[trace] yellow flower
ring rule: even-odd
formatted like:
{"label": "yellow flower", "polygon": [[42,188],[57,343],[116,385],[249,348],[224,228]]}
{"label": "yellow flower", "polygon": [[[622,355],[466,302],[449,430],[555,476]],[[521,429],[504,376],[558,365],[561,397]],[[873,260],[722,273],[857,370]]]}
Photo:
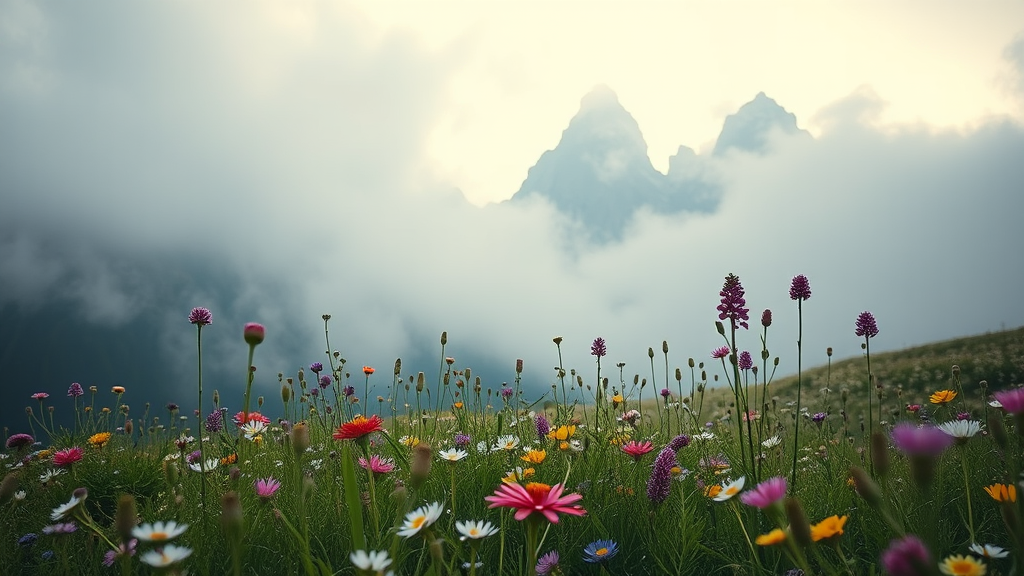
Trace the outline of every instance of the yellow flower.
{"label": "yellow flower", "polygon": [[567,440],[574,435],[576,427],[575,425],[563,425],[554,430],[550,431],[548,434],[548,439],[563,441]]}
{"label": "yellow flower", "polygon": [[811,526],[811,532],[812,540],[816,542],[821,540],[844,534],[843,529],[848,516],[841,517],[834,515],[823,520],[817,524]]}
{"label": "yellow flower", "polygon": [[972,556],[956,555],[950,555],[942,561],[939,566],[942,573],[947,575],[964,576],[984,576],[987,571],[986,566]]}
{"label": "yellow flower", "polygon": [[399,439],[399,443],[409,447],[414,447],[420,443],[420,439],[418,437],[410,436],[403,436]]}
{"label": "yellow flower", "polygon": [[616,446],[620,446],[628,442],[631,438],[629,434],[623,433],[610,438],[610,444]]}
{"label": "yellow flower", "polygon": [[88,440],[89,444],[95,447],[103,447],[110,439],[112,435],[110,432],[102,432],[92,435]]}
{"label": "yellow flower", "polygon": [[990,486],[984,487],[984,489],[992,498],[998,502],[1016,502],[1016,487],[1013,485],[999,484],[997,483]]}
{"label": "yellow flower", "polygon": [[615,394],[611,399],[611,401],[614,407],[616,407],[624,402],[624,397],[620,394]]}
{"label": "yellow flower", "polygon": [[546,457],[546,450],[530,450],[527,454],[521,457],[522,460],[535,465],[543,463]]}
{"label": "yellow flower", "polygon": [[714,485],[705,487],[704,492],[705,496],[710,498],[714,498],[719,495],[722,489],[721,485]]}
{"label": "yellow flower", "polygon": [[43,450],[39,452],[36,456],[38,460],[44,460],[49,458],[54,454],[54,450],[50,449],[46,449],[48,450]]}
{"label": "yellow flower", "polygon": [[464,404],[464,403],[460,401],[453,403],[453,408],[455,409],[459,409],[463,408]]}
{"label": "yellow flower", "polygon": [[778,528],[777,528],[767,533],[756,537],[755,543],[762,546],[768,546],[780,544],[786,540],[786,536],[785,532]]}
{"label": "yellow flower", "polygon": [[950,402],[957,396],[957,392],[950,390],[941,390],[934,393],[930,396],[930,402],[933,404],[945,404]]}
{"label": "yellow flower", "polygon": [[536,470],[532,468],[523,469],[517,468],[509,472],[508,472],[506,476],[502,478],[502,482],[509,484],[518,482],[534,475]]}
{"label": "yellow flower", "polygon": [[562,440],[559,444],[559,449],[563,451],[566,451],[570,449],[570,445],[569,442],[563,441]]}
{"label": "yellow flower", "polygon": [[[233,453],[229,455],[220,459],[221,465],[226,466],[234,464],[237,462],[237,454]],[[257,438],[262,438],[259,436],[255,437]]]}

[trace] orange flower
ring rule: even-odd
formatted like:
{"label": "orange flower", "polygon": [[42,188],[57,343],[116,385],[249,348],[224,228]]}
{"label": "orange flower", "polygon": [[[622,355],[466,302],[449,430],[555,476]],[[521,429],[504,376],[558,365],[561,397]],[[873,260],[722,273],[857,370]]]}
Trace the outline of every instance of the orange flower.
{"label": "orange flower", "polygon": [[363,373],[368,376],[373,374],[375,371],[375,369],[369,366],[363,366]]}
{"label": "orange flower", "polygon": [[374,415],[370,418],[367,418],[362,415],[356,415],[350,422],[342,424],[333,435],[333,439],[354,439],[358,440],[371,433],[380,431],[382,430],[383,420],[379,415]]}
{"label": "orange flower", "polygon": [[990,486],[983,487],[984,489],[992,498],[998,502],[1016,502],[1016,487],[1013,485],[999,484],[997,483]]}
{"label": "orange flower", "polygon": [[786,533],[780,529],[776,528],[768,533],[756,537],[755,543],[762,546],[778,545],[786,541]]}
{"label": "orange flower", "polygon": [[238,458],[236,452],[229,455],[220,459],[221,465],[226,466],[231,465],[236,463]]}
{"label": "orange flower", "polygon": [[542,464],[546,457],[546,450],[531,450],[525,455],[521,457],[522,460],[532,464]]}
{"label": "orange flower", "polygon": [[705,487],[704,492],[705,496],[710,498],[714,498],[719,495],[722,489],[721,485],[714,485]]}
{"label": "orange flower", "polygon": [[89,444],[95,447],[103,447],[110,439],[112,435],[110,432],[102,432],[91,435],[88,440]]}
{"label": "orange flower", "polygon": [[848,517],[844,515],[841,517],[835,515],[823,520],[819,523],[811,526],[811,532],[812,540],[816,542],[821,540],[826,539],[843,534],[843,528]]}
{"label": "orange flower", "polygon": [[567,440],[573,436],[576,429],[576,425],[563,425],[554,430],[551,430],[547,435],[549,439],[563,441]]}
{"label": "orange flower", "polygon": [[933,404],[945,404],[950,402],[957,396],[957,392],[950,390],[941,390],[934,393],[930,396],[930,402]]}
{"label": "orange flower", "polygon": [[125,393],[125,388],[122,386],[113,386],[111,390],[113,394],[114,393],[117,394],[121,394]]}
{"label": "orange flower", "polygon": [[455,409],[459,409],[463,408],[464,405],[463,402],[459,401],[453,404],[453,408]]}

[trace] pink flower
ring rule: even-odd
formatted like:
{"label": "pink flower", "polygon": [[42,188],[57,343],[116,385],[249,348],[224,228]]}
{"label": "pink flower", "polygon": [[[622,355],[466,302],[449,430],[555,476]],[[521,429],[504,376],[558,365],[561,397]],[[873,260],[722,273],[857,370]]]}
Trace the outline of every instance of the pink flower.
{"label": "pink flower", "polygon": [[246,343],[247,343],[251,346],[255,346],[263,342],[265,337],[265,329],[263,325],[256,323],[248,323],[244,325],[243,332],[243,337]]}
{"label": "pink flower", "polygon": [[1013,388],[1006,390],[998,391],[993,394],[996,400],[1000,402],[1004,410],[1013,415],[1024,413],[1024,388]]}
{"label": "pink flower", "polygon": [[524,487],[516,483],[501,484],[493,495],[485,497],[485,501],[491,502],[489,508],[503,507],[516,508],[515,521],[522,521],[535,512],[541,514],[551,523],[559,523],[559,513],[581,516],[587,512],[575,503],[582,499],[582,495],[573,493],[563,496],[563,486],[559,484],[552,486],[540,483],[532,482]]}
{"label": "pink flower", "polygon": [[79,447],[74,447],[55,452],[52,458],[54,466],[63,467],[68,466],[81,460],[83,456],[83,449]]}
{"label": "pink flower", "polygon": [[752,490],[747,491],[740,495],[740,500],[745,504],[762,509],[768,508],[779,501],[785,496],[787,488],[787,480],[783,477],[773,477],[759,484]]}
{"label": "pink flower", "polygon": [[730,354],[730,350],[728,346],[723,346],[713,350],[712,354],[712,358],[717,359],[721,359],[726,357]]}
{"label": "pink flower", "polygon": [[652,443],[648,441],[641,443],[634,441],[629,441],[621,446],[621,451],[634,458],[635,461],[639,461],[642,457],[644,455],[652,451],[653,447]]}
{"label": "pink flower", "polygon": [[212,315],[209,309],[202,307],[194,307],[190,313],[188,318],[190,323],[200,326],[208,325],[212,323]]}
{"label": "pink flower", "polygon": [[235,424],[240,427],[248,422],[261,422],[264,424],[268,425],[272,422],[268,417],[264,416],[259,412],[249,412],[247,416],[244,411],[240,411],[232,418]]}
{"label": "pink flower", "polygon": [[898,450],[909,456],[924,456],[937,457],[954,443],[954,439],[935,426],[929,425],[916,426],[912,423],[904,422],[895,426],[890,433],[893,443]]}
{"label": "pink flower", "polygon": [[261,500],[266,501],[272,498],[281,487],[281,483],[272,477],[269,477],[264,479],[257,479],[255,482],[255,490],[257,495]]}
{"label": "pink flower", "polygon": [[39,392],[31,395],[31,398],[37,400],[42,400],[48,398],[49,394],[44,392]]}
{"label": "pink flower", "polygon": [[378,455],[371,455],[368,462],[364,457],[358,457],[358,462],[360,466],[377,476],[392,472],[395,468],[394,460],[390,458],[383,458]]}
{"label": "pink flower", "polygon": [[933,562],[928,549],[920,539],[911,533],[903,538],[891,541],[889,548],[883,552],[880,559],[885,570],[892,575],[921,576],[933,573],[931,567]]}

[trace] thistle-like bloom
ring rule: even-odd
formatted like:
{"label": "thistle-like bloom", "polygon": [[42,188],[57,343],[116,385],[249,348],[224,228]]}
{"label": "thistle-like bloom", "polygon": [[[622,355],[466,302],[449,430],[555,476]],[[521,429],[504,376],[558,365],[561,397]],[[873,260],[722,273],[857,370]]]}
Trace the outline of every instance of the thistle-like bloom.
{"label": "thistle-like bloom", "polygon": [[132,528],[132,536],[137,539],[144,542],[161,542],[171,540],[183,534],[188,528],[188,524],[178,524],[172,520],[165,522],[146,523]]}
{"label": "thistle-like bloom", "polygon": [[973,553],[986,558],[1004,558],[1008,556],[1009,552],[999,546],[989,545],[990,544],[981,545],[973,542],[969,548],[969,550]]}
{"label": "thistle-like bloom", "polygon": [[468,539],[477,540],[496,534],[499,529],[487,521],[479,521],[473,520],[464,522],[456,521],[456,528],[461,535],[460,540],[464,541]]}
{"label": "thistle-like bloom", "polygon": [[350,553],[350,560],[359,570],[370,571],[377,573],[382,572],[388,568],[392,562],[387,551],[371,551],[368,553],[363,550],[358,550]]}
{"label": "thistle-like bloom", "polygon": [[1024,388],[1013,388],[1005,390],[998,391],[993,394],[995,400],[999,402],[1001,407],[1009,413],[1015,415],[1024,413]]}
{"label": "thistle-like bloom", "polygon": [[745,476],[741,476],[735,481],[723,485],[720,491],[713,499],[716,501],[727,501],[737,494],[743,489],[745,482]]}
{"label": "thistle-like bloom", "polygon": [[223,428],[223,419],[221,411],[214,411],[206,417],[204,426],[207,431],[211,433],[215,433],[220,432]]}
{"label": "thistle-like bloom", "polygon": [[836,536],[841,536],[844,532],[844,525],[848,518],[847,516],[840,516],[835,515],[826,518],[817,524],[811,525],[811,534],[812,540],[816,542]]}
{"label": "thistle-like bloom", "polygon": [[313,362],[309,367],[310,371],[314,372],[315,374],[319,374],[323,369],[323,364],[320,362]]}
{"label": "thistle-like bloom", "polygon": [[690,443],[691,440],[689,436],[685,434],[679,434],[670,441],[667,446],[677,453],[683,448],[687,447]]}
{"label": "thistle-like bloom", "polygon": [[371,455],[369,462],[363,457],[358,457],[358,462],[360,466],[377,476],[392,472],[395,468],[395,463],[393,459],[379,456],[380,455]]}
{"label": "thistle-like bloom", "polygon": [[466,447],[470,445],[471,441],[471,436],[464,434],[460,433],[454,435],[454,442],[457,447]]}
{"label": "thistle-like bloom", "polygon": [[557,568],[560,558],[558,553],[555,549],[541,556],[538,560],[535,571],[538,576],[548,576]]}
{"label": "thistle-like bloom", "polygon": [[863,311],[858,317],[856,321],[856,326],[855,335],[860,337],[873,338],[879,333],[876,321],[873,315],[867,311]]}
{"label": "thistle-like bloom", "polygon": [[343,423],[333,435],[333,438],[338,440],[351,439],[360,439],[374,432],[378,432],[382,430],[383,420],[378,414],[366,419],[363,415],[357,415],[349,422]]}
{"label": "thistle-like bloom", "polygon": [[249,322],[245,324],[243,328],[243,337],[245,342],[251,346],[255,346],[263,342],[265,338],[265,330],[264,326],[258,323]]}
{"label": "thistle-like bloom", "polygon": [[438,452],[438,456],[440,459],[449,461],[454,463],[468,456],[468,452],[458,449],[453,448],[453,449],[442,450]]}
{"label": "thistle-like bloom", "polygon": [[933,404],[945,404],[951,402],[957,396],[957,392],[950,390],[940,390],[930,395],[930,402]]}
{"label": "thistle-like bloom", "polygon": [[931,425],[916,426],[910,423],[905,422],[896,425],[891,432],[892,441],[896,448],[908,456],[924,456],[937,457],[952,445],[954,439],[936,427]]}
{"label": "thistle-like bloom", "polygon": [[1016,502],[1016,486],[1012,484],[1001,484],[997,483],[983,488],[992,498],[998,502]]}
{"label": "thistle-like bloom", "polygon": [[67,393],[68,397],[78,398],[84,395],[84,391],[82,386],[76,382],[71,384],[69,388]]}
{"label": "thistle-like bloom", "polygon": [[753,361],[751,355],[748,351],[743,351],[739,353],[738,364],[739,369],[744,371],[749,370],[753,367]]}
{"label": "thistle-like bloom", "polygon": [[200,326],[208,325],[212,323],[212,313],[207,308],[201,307],[194,307],[191,311],[188,317],[190,323]]}
{"label": "thistle-like bloom", "polygon": [[602,563],[610,559],[616,555],[618,551],[618,544],[612,540],[598,540],[587,545],[584,549],[583,556],[584,561],[590,563]]}
{"label": "thistle-like bloom", "polygon": [[558,523],[560,513],[578,516],[583,516],[587,512],[576,503],[583,498],[581,494],[571,493],[563,496],[563,487],[560,483],[552,486],[546,484],[531,482],[524,487],[518,484],[504,483],[496,489],[494,495],[484,497],[485,501],[490,502],[489,508],[506,507],[517,509],[514,517],[516,521],[523,521],[532,514],[536,513],[541,515],[550,522],[554,524]]}
{"label": "thistle-like bloom", "polygon": [[512,397],[514,390],[510,387],[503,387],[500,391],[502,398],[506,400]]}
{"label": "thistle-like bloom", "polygon": [[713,359],[722,359],[726,357],[730,354],[730,348],[727,346],[723,346],[714,349],[711,355]]}
{"label": "thistle-like bloom", "polygon": [[261,500],[266,501],[274,497],[274,496],[281,486],[281,482],[271,477],[263,479],[257,479],[254,483],[255,492]]}
{"label": "thistle-like bloom", "polygon": [[60,467],[69,466],[81,460],[84,452],[82,448],[78,447],[71,448],[60,450],[53,454],[53,464]]}
{"label": "thistle-like bloom", "polygon": [[653,445],[649,440],[641,443],[636,441],[629,441],[620,447],[621,451],[630,456],[637,462],[646,454],[653,450]]}
{"label": "thistle-like bloom", "polygon": [[36,400],[40,400],[40,401],[49,397],[49,394],[44,392],[39,392],[31,395],[31,398]]}
{"label": "thistle-like bloom", "polygon": [[721,298],[721,302],[717,309],[719,312],[719,320],[729,320],[732,328],[741,327],[745,329],[749,328],[748,322],[749,318],[748,314],[749,310],[745,307],[744,290],[740,282],[740,278],[733,274],[729,274],[726,278],[722,289],[720,293]]}
{"label": "thistle-like bloom", "polygon": [[9,449],[18,449],[30,446],[35,442],[34,437],[28,434],[23,433],[20,433],[9,436],[6,442],[6,447]]}
{"label": "thistle-like bloom", "polygon": [[[332,379],[330,375],[325,374],[319,377],[318,381],[320,388],[325,389],[331,386],[332,382]],[[352,395],[354,392],[354,387],[352,387]],[[351,395],[351,394],[346,394],[346,396]]]}
{"label": "thistle-like bloom", "polygon": [[765,309],[762,314],[761,318],[761,322],[762,326],[766,328],[771,326],[772,322],[772,313],[770,309]]}
{"label": "thistle-like bloom", "polygon": [[607,352],[606,343],[604,339],[600,337],[596,337],[592,344],[591,350],[591,354],[599,358],[606,356]]}
{"label": "thistle-like bloom", "polygon": [[144,563],[156,568],[164,568],[182,561],[189,557],[192,553],[192,549],[171,544],[158,549],[145,552],[140,556],[140,560]]}
{"label": "thistle-like bloom", "polygon": [[940,571],[944,574],[958,576],[984,576],[987,571],[986,565],[971,556],[961,555],[950,555],[943,560],[939,565]]}
{"label": "thistle-like bloom", "polygon": [[428,527],[438,520],[442,513],[442,507],[440,503],[436,502],[423,506],[407,514],[402,528],[396,535],[408,538],[418,533],[424,528]]}
{"label": "thistle-like bloom", "polygon": [[268,425],[272,422],[270,419],[259,412],[249,412],[247,415],[243,410],[234,415],[233,420],[236,426],[240,427],[247,422],[258,421]]}
{"label": "thistle-like bloom", "polygon": [[745,492],[740,495],[740,501],[744,504],[762,509],[766,509],[785,498],[787,487],[787,482],[785,478],[781,477],[773,477],[759,484],[752,490]]}
{"label": "thistle-like bloom", "polygon": [[676,465],[676,453],[669,446],[661,450],[655,460],[647,486],[647,496],[654,504],[659,504],[665,501],[671,493],[672,468]]}
{"label": "thistle-like bloom", "polygon": [[888,574],[893,575],[918,576],[930,575],[932,571],[932,559],[926,545],[916,536],[911,534],[899,539],[891,541],[889,548],[881,554],[881,563]]}
{"label": "thistle-like bloom", "polygon": [[790,291],[790,298],[793,300],[806,300],[810,298],[811,292],[808,280],[803,274],[795,276],[792,280]]}
{"label": "thistle-like bloom", "polygon": [[550,424],[546,417],[542,414],[538,414],[535,419],[535,425],[537,433],[539,438],[542,439],[547,436],[550,431]]}
{"label": "thistle-like bloom", "polygon": [[766,534],[760,535],[755,538],[755,544],[762,546],[778,545],[786,541],[787,536],[785,532],[778,528],[775,529]]}

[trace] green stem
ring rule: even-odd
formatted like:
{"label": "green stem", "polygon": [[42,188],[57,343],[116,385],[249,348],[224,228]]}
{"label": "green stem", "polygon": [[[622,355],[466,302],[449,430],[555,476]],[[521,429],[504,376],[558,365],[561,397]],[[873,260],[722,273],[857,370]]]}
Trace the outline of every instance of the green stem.
{"label": "green stem", "polygon": [[799,430],[801,418],[802,365],[802,299],[798,298],[798,338],[797,342],[798,356],[798,378],[797,395],[796,418],[794,433],[794,444],[790,486],[790,495],[796,495],[796,472],[799,450]]}
{"label": "green stem", "polygon": [[[201,331],[204,324],[200,323],[197,326],[197,353],[198,375],[198,401],[199,417],[197,435],[199,441],[200,459],[205,458],[203,435],[203,426],[204,422],[203,413],[203,378],[201,344]],[[207,478],[205,472],[201,477],[200,481],[201,485],[201,498],[203,514],[202,530],[205,538],[207,522],[204,520],[209,516],[207,504]]]}

